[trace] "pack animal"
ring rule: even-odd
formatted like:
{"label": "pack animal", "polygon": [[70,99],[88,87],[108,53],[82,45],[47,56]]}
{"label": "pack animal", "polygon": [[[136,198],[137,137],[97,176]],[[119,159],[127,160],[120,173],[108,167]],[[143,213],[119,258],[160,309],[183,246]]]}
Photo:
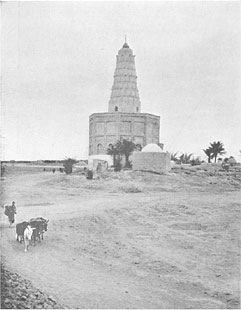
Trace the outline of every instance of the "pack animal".
{"label": "pack animal", "polygon": [[25,222],[25,221],[21,223],[18,223],[16,226],[16,240],[21,243],[24,241],[24,231],[27,227],[29,224],[29,222]]}
{"label": "pack animal", "polygon": [[42,238],[43,241],[43,235],[46,230],[47,232],[47,228],[49,220],[47,220],[41,217],[37,217],[39,218],[33,218],[29,220],[29,223],[32,228],[34,228],[33,236],[32,237],[33,243],[35,246],[37,238],[38,239],[40,243]]}
{"label": "pack animal", "polygon": [[31,241],[34,229],[28,224],[24,231],[24,238],[25,250],[25,254],[28,250],[28,248],[31,243]]}

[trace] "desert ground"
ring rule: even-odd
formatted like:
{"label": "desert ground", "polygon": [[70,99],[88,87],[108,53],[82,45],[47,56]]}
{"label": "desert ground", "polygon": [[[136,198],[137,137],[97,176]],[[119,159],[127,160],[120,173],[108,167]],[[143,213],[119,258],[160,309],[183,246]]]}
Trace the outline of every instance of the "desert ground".
{"label": "desert ground", "polygon": [[[55,300],[51,307],[72,308],[131,309],[170,308],[174,309],[201,308],[240,308],[240,278],[241,170],[240,166],[228,172],[223,171],[218,165],[207,165],[192,167],[179,166],[164,175],[143,172],[123,171],[119,173],[111,171],[104,173],[94,180],[87,180],[84,174],[77,173],[66,175],[59,172],[43,171],[43,167],[7,166],[5,177],[2,179],[1,202],[9,205],[14,199],[17,207],[16,223],[40,216],[49,219],[49,226],[42,242],[30,247],[28,252],[24,254],[24,245],[15,241],[15,226],[9,229],[7,219],[1,208],[1,244],[2,260],[6,287],[2,288],[2,301],[5,308],[51,308],[50,300]],[[25,283],[22,291],[14,288],[14,284],[17,288],[18,282]],[[40,301],[46,295],[45,303]],[[30,302],[35,295],[34,304]]]}

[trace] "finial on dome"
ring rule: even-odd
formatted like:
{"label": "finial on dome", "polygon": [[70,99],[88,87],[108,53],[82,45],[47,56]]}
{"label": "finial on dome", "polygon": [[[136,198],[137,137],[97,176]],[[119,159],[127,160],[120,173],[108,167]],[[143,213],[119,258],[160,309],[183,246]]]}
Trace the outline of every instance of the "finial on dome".
{"label": "finial on dome", "polygon": [[124,42],[123,48],[129,48],[129,45],[127,43],[127,38],[125,34],[125,44]]}

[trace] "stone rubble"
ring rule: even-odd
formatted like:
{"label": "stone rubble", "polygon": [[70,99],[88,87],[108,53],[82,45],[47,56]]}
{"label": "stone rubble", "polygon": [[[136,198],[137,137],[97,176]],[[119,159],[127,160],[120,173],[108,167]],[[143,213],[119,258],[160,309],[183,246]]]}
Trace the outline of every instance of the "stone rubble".
{"label": "stone rubble", "polygon": [[30,281],[24,279],[16,273],[13,273],[7,270],[3,264],[1,264],[1,309],[65,309],[66,307],[58,303],[53,297],[48,295],[33,287]]}

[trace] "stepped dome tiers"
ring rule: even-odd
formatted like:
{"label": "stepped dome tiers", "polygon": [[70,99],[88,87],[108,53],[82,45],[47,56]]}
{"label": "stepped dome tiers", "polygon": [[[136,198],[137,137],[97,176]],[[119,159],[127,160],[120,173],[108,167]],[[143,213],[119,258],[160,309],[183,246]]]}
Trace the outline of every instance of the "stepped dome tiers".
{"label": "stepped dome tiers", "polygon": [[116,61],[116,67],[114,75],[114,80],[111,93],[108,112],[113,112],[136,113],[141,113],[141,104],[138,91],[137,84],[137,78],[135,66],[135,57],[132,50],[127,43],[124,43],[123,47],[119,50]]}

